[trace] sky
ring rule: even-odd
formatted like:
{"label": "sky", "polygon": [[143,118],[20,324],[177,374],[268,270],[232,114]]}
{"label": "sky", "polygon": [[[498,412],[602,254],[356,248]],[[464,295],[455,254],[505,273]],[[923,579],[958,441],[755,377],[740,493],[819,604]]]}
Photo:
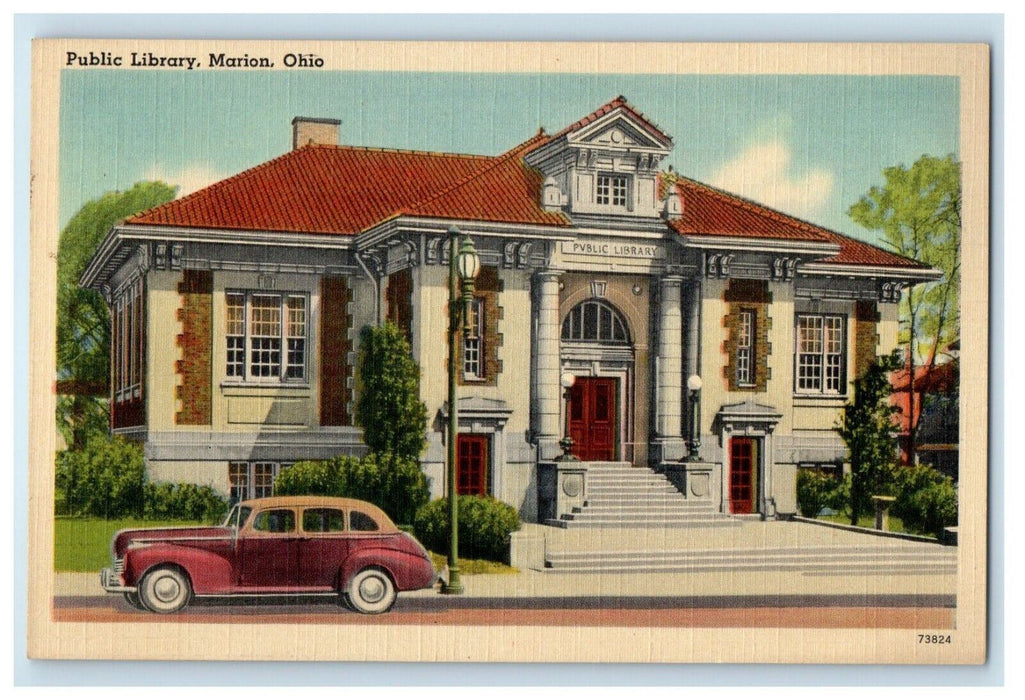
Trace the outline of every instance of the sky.
{"label": "sky", "polygon": [[901,164],[909,166],[922,155],[958,155],[958,80],[942,76],[621,75],[286,71],[139,71],[107,69],[62,72],[60,170],[62,227],[83,203],[108,191],[126,189],[139,180],[158,179],[179,186],[183,195],[284,153],[291,148],[291,119],[296,116],[340,118],[342,144],[496,155],[529,138],[542,126],[552,134],[621,94],[674,140],[675,149],[661,165],[842,233],[873,241],[875,236],[850,220],[845,211],[873,185],[883,185],[883,168]]}

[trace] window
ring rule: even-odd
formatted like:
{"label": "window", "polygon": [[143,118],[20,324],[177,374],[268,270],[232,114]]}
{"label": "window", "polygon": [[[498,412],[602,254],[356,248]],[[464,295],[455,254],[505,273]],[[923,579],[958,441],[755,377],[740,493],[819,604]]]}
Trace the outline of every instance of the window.
{"label": "window", "polygon": [[354,510],[350,512],[350,530],[359,532],[366,531],[376,531],[380,529],[378,523],[369,515],[361,511]]}
{"label": "window", "polygon": [[303,530],[308,533],[316,533],[341,532],[345,530],[345,513],[341,510],[329,508],[304,509],[302,521],[303,525]]}
{"label": "window", "polygon": [[798,393],[845,394],[845,364],[844,317],[829,315],[798,315],[796,326],[796,389]]}
{"label": "window", "polygon": [[114,401],[119,404],[141,397],[143,345],[143,305],[142,280],[135,280],[125,288],[113,303],[111,312],[112,378],[112,386]]}
{"label": "window", "polygon": [[561,340],[624,344],[629,342],[626,325],[618,311],[606,302],[598,300],[589,300],[579,304],[571,310],[565,319],[562,328]]}
{"label": "window", "polygon": [[253,524],[253,530],[261,532],[274,533],[289,533],[295,531],[295,513],[290,509],[278,509],[260,512],[256,517]]}
{"label": "window", "polygon": [[747,309],[740,311],[737,332],[736,359],[735,363],[736,371],[736,383],[740,386],[754,386],[753,362],[754,356],[755,322],[755,311]]}
{"label": "window", "polygon": [[600,174],[597,179],[596,203],[602,205],[609,205],[615,207],[625,208],[627,203],[628,177],[623,175],[616,175]]}
{"label": "window", "polygon": [[305,295],[231,291],[226,294],[225,330],[226,338],[226,376],[233,379],[256,381],[298,381],[306,378],[307,320],[307,299]]}
{"label": "window", "polygon": [[230,499],[233,504],[245,500],[268,497],[272,496],[274,480],[282,468],[289,467],[291,463],[261,462],[229,462],[229,471]]}
{"label": "window", "polygon": [[479,380],[484,379],[483,352],[484,328],[484,304],[482,298],[473,298],[468,307],[470,332],[463,337],[463,360],[464,378],[470,380]]}

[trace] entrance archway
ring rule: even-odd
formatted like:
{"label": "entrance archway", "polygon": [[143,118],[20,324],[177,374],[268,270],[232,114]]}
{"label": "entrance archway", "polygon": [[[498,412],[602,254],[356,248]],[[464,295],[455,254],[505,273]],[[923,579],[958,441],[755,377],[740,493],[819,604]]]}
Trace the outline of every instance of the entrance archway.
{"label": "entrance archway", "polygon": [[629,325],[624,315],[605,299],[592,298],[581,302],[572,308],[563,319],[561,338],[561,371],[573,374],[577,379],[570,391],[563,419],[567,431],[574,441],[573,453],[582,460],[595,461],[632,460],[632,430],[634,367],[634,353]]}

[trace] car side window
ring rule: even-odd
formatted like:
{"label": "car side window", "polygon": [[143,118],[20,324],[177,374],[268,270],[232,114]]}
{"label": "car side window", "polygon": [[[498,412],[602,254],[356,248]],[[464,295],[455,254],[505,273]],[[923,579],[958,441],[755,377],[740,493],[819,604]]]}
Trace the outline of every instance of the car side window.
{"label": "car side window", "polygon": [[378,523],[370,516],[363,512],[353,509],[350,513],[350,530],[355,531],[376,531],[380,529]]}
{"label": "car side window", "polygon": [[293,511],[289,509],[262,510],[256,517],[253,523],[253,531],[271,533],[286,533],[295,531],[295,515]]}
{"label": "car side window", "polygon": [[304,509],[302,522],[304,531],[308,533],[320,533],[341,532],[345,530],[345,515],[343,510],[329,508]]}

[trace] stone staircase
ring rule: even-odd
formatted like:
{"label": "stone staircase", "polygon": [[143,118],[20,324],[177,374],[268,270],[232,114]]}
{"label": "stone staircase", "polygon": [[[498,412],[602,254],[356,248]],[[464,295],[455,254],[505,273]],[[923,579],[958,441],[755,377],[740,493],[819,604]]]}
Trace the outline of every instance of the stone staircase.
{"label": "stone staircase", "polygon": [[738,571],[793,571],[808,575],[862,575],[866,574],[921,575],[957,574],[957,549],[933,544],[901,543],[864,546],[855,549],[825,545],[734,549],[683,549],[618,551],[569,551],[545,554],[545,570],[554,573],[688,573]]}
{"label": "stone staircase", "polygon": [[665,476],[647,468],[631,466],[628,462],[591,462],[587,467],[585,500],[583,505],[557,519],[548,519],[545,524],[562,528],[665,528],[731,526],[739,525],[741,521],[716,512],[711,501],[687,500]]}

